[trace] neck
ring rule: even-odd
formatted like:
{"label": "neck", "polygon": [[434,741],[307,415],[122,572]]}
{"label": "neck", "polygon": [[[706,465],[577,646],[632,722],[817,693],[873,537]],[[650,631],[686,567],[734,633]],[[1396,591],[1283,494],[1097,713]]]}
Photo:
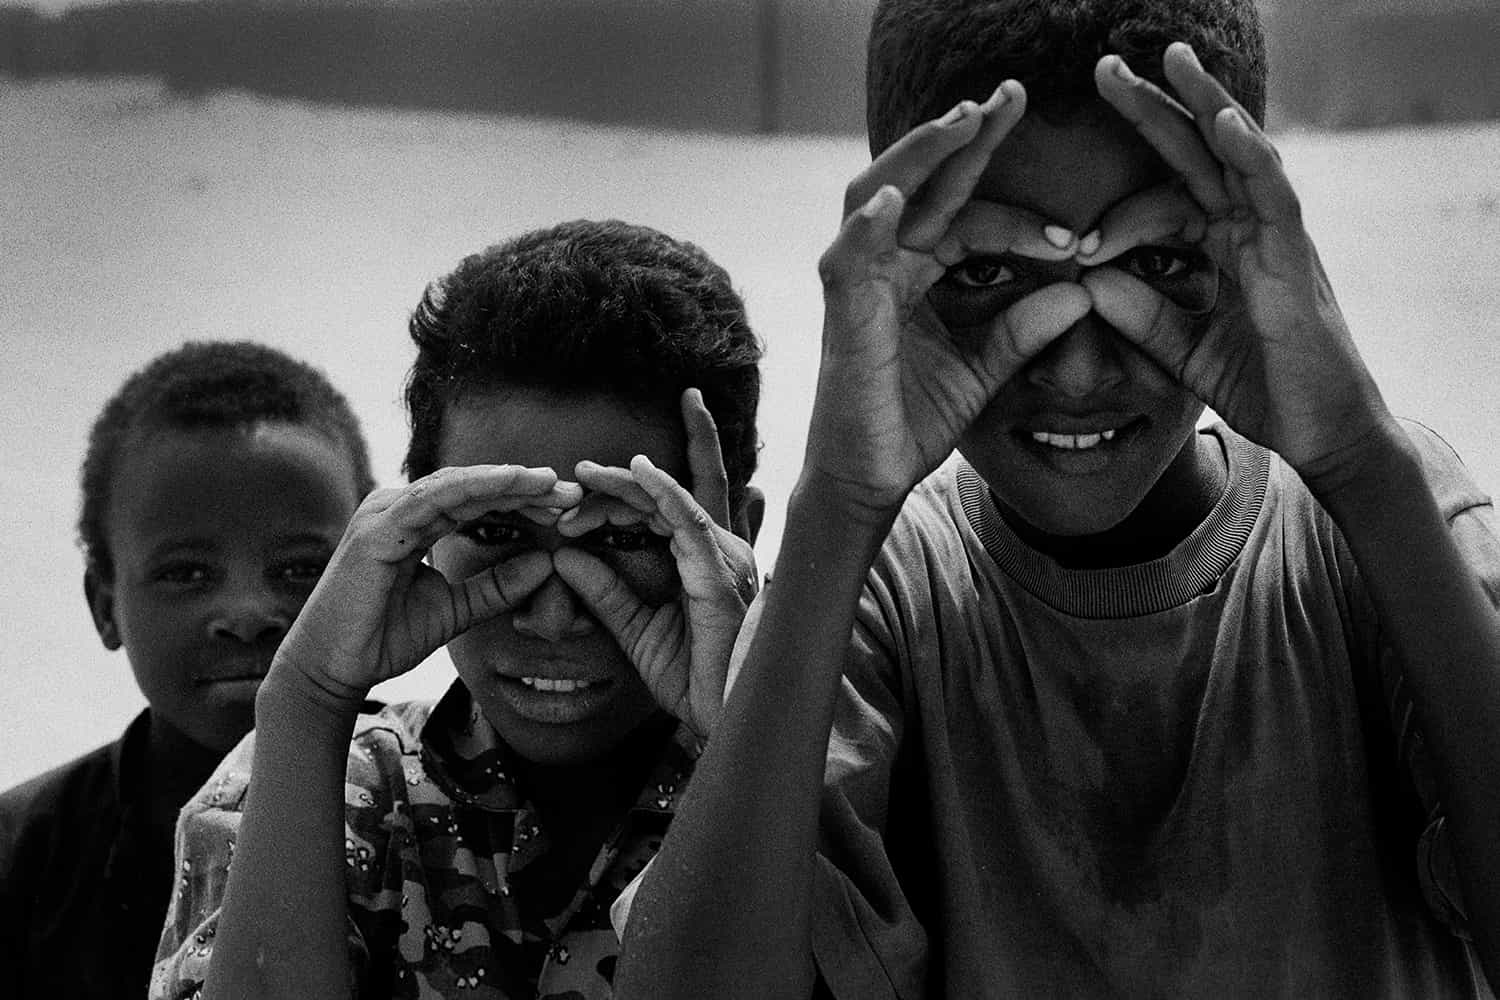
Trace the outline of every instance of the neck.
{"label": "neck", "polygon": [[1102,533],[1080,536],[1057,536],[1038,530],[997,499],[997,507],[1014,533],[1030,547],[1054,559],[1059,565],[1071,569],[1106,569],[1148,562],[1168,554],[1207,518],[1223,492],[1228,480],[1228,461],[1221,444],[1215,435],[1194,433],[1184,445],[1140,504],[1120,523]]}
{"label": "neck", "polygon": [[523,792],[545,815],[572,816],[589,813],[613,815],[627,808],[635,801],[650,770],[660,757],[665,743],[673,737],[678,722],[662,712],[641,725],[609,753],[597,759],[578,763],[548,764],[516,758],[517,782]]}
{"label": "neck", "polygon": [[148,811],[149,823],[154,830],[166,829],[169,836],[179,810],[207,779],[224,756],[222,752],[205,747],[193,740],[157,713],[152,711],[144,766],[143,803]]}

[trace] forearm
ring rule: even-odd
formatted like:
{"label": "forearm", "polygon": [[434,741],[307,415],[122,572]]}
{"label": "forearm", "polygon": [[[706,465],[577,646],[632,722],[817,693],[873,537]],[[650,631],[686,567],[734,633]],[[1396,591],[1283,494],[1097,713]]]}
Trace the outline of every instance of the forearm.
{"label": "forearm", "polygon": [[224,901],[205,995],[216,998],[338,997],[351,995],[346,925],[344,777],[356,706],[330,706],[302,689],[289,672],[271,672],[258,697],[253,769]]}
{"label": "forearm", "polygon": [[806,997],[814,981],[810,947],[811,896],[822,783],[832,715],[860,591],[890,521],[850,517],[816,482],[805,477],[793,495],[772,585],[742,669],[660,855],[633,906],[616,983],[620,997]]}
{"label": "forearm", "polygon": [[1357,471],[1329,488],[1309,484],[1348,540],[1389,642],[1400,655],[1422,731],[1435,768],[1460,869],[1476,945],[1491,981],[1500,981],[1500,796],[1495,776],[1500,773],[1500,618],[1460,553],[1428,487],[1414,448],[1395,425],[1356,467]]}

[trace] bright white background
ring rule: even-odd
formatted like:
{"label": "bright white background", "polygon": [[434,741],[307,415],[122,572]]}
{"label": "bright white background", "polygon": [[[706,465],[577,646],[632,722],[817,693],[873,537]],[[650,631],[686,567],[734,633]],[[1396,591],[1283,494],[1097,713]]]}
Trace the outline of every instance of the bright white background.
{"label": "bright white background", "polygon": [[[398,394],[410,356],[404,324],[426,281],[449,270],[464,253],[529,228],[567,218],[619,216],[695,240],[730,270],[767,345],[761,485],[771,502],[759,556],[769,565],[781,530],[781,511],[799,463],[816,364],[820,309],[814,265],[835,228],[843,184],[867,159],[857,138],[728,138],[412,112],[333,109],[233,95],[181,100],[143,81],[0,83],[0,538],[5,556],[0,583],[0,788],[114,737],[142,705],[123,655],[106,653],[94,637],[81,591],[82,559],[74,543],[77,469],[91,420],[125,375],[186,338],[258,338],[323,367],[361,414],[381,483],[397,484],[406,431]],[[1500,487],[1500,329],[1500,124],[1346,134],[1282,136],[1281,146],[1357,340],[1396,412],[1420,418],[1445,433],[1486,487]],[[382,691],[386,698],[437,694],[452,674],[441,655]]]}

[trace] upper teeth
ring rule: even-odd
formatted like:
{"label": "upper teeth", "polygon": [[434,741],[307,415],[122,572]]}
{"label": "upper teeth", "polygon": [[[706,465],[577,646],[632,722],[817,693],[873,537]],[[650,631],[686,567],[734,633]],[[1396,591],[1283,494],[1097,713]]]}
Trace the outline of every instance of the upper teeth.
{"label": "upper teeth", "polygon": [[558,692],[571,692],[587,688],[599,682],[562,679],[552,679],[536,677],[522,677],[520,682],[539,691]]}
{"label": "upper teeth", "polygon": [[1117,433],[1116,428],[1095,433],[1079,434],[1060,434],[1042,431],[1034,431],[1031,435],[1034,441],[1055,447],[1072,450],[1080,450],[1095,447],[1103,441],[1113,440]]}

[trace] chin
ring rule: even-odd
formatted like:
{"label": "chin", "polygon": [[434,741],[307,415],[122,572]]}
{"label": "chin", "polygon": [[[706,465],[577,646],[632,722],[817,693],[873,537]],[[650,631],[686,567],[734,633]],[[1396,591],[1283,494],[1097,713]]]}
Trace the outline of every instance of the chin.
{"label": "chin", "polygon": [[1065,497],[1054,496],[1040,497],[1019,496],[1013,497],[1000,495],[997,490],[996,496],[1000,503],[1002,513],[1010,523],[1019,518],[1034,531],[1057,537],[1078,538],[1102,534],[1116,528],[1129,517],[1139,504],[1141,498],[1133,495],[1123,497],[1118,493],[1102,498],[1080,491]]}

